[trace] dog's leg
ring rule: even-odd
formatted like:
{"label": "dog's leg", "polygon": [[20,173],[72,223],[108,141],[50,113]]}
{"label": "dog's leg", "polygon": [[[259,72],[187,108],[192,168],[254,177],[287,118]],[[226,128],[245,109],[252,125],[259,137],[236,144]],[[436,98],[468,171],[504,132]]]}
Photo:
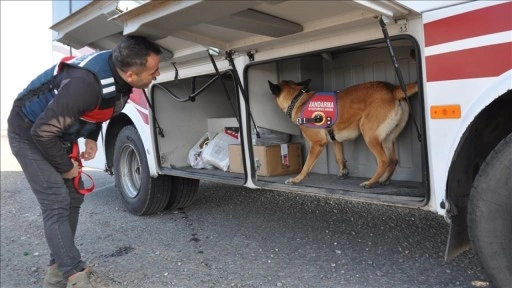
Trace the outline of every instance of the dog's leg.
{"label": "dog's leg", "polygon": [[381,142],[378,137],[374,136],[368,139],[363,132],[363,136],[365,140],[367,145],[376,158],[377,162],[377,167],[376,171],[374,175],[371,179],[360,184],[363,188],[370,188],[376,184],[383,175],[385,173],[386,169],[389,165],[387,156]]}
{"label": "dog's leg", "polygon": [[385,174],[381,177],[380,182],[381,184],[386,185],[390,184],[390,180],[396,169],[398,162],[396,155],[395,146],[396,139],[402,131],[406,125],[408,120],[409,114],[409,110],[408,105],[406,105],[405,101],[399,101],[397,108],[400,115],[399,120],[396,126],[391,130],[389,134],[383,142],[383,146],[388,157],[389,161]]}
{"label": "dog's leg", "polygon": [[339,172],[338,176],[343,179],[347,177],[349,174],[349,170],[346,163],[345,156],[344,158],[343,142],[335,141],[333,141],[333,146],[337,163],[339,168]]}
{"label": "dog's leg", "polygon": [[313,166],[317,160],[320,154],[324,149],[327,143],[323,142],[319,143],[315,143],[310,143],[310,148],[304,165],[300,173],[300,174],[293,178],[290,178],[284,182],[287,184],[296,184],[302,181],[304,177],[306,177],[309,173]]}
{"label": "dog's leg", "polygon": [[379,182],[383,185],[387,185],[390,184],[390,180],[396,168],[398,162],[396,156],[394,142],[394,140],[386,139],[382,144],[386,154],[388,158],[388,163],[387,167],[383,176],[381,177]]}

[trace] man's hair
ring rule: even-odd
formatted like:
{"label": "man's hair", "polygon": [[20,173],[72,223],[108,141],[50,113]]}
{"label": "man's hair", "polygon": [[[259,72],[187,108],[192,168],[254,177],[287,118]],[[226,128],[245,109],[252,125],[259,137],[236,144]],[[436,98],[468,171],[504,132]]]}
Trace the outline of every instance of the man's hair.
{"label": "man's hair", "polygon": [[142,36],[128,36],[123,38],[112,51],[113,61],[114,65],[119,69],[123,71],[126,71],[130,69],[135,69],[137,70],[145,67],[147,61],[147,57],[151,55],[149,54],[161,55],[162,51],[160,47],[155,43]]}

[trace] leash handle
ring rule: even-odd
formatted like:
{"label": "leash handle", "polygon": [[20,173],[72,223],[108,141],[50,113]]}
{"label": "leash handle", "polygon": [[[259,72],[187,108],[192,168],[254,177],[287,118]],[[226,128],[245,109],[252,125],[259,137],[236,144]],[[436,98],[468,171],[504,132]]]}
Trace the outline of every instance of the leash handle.
{"label": "leash handle", "polygon": [[[82,171],[83,165],[81,160],[79,156],[79,147],[77,142],[73,142],[72,145],[72,150],[70,155],[69,153],[69,158],[74,161],[78,162],[78,175],[73,179],[73,183],[76,190],[81,194],[85,195],[92,192],[94,190],[95,186],[93,179],[90,175]],[[80,188],[80,183],[81,175],[83,174],[89,178],[91,182],[92,183],[90,187],[84,188]]]}

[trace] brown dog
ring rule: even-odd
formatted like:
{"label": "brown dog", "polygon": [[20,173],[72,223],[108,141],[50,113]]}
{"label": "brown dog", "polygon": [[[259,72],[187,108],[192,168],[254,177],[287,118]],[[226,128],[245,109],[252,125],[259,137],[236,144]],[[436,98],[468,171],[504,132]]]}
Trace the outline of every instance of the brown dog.
{"label": "brown dog", "polygon": [[[303,125],[299,126],[302,133],[309,143],[310,147],[304,166],[300,174],[293,178],[287,179],[286,184],[292,184],[299,183],[310,171],[328,142],[332,140],[336,158],[339,168],[339,176],[345,178],[349,173],[344,156],[342,142],[346,140],[353,140],[361,133],[370,151],[375,155],[377,162],[377,169],[372,178],[359,185],[368,189],[377,183],[388,184],[397,164],[394,143],[397,137],[404,127],[408,119],[409,109],[403,92],[400,87],[386,82],[369,82],[349,87],[342,91],[336,92],[337,102],[337,120],[326,128],[313,128]],[[278,106],[296,123],[300,123],[301,112],[308,101],[316,92],[307,90],[310,80],[297,83],[290,81],[282,81],[277,85],[269,81],[269,87],[276,99]],[[414,94],[418,90],[417,83],[407,84],[407,96]],[[308,118],[309,123],[324,121]]]}

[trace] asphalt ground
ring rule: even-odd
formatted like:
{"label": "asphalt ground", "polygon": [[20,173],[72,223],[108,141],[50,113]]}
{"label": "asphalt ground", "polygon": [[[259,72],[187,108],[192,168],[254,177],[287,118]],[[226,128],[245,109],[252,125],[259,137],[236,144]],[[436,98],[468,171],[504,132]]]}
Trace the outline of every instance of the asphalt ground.
{"label": "asphalt ground", "polygon": [[[448,263],[443,258],[448,230],[448,225],[441,216],[424,210],[386,206],[266,190],[257,190],[209,182],[201,182],[199,195],[191,207],[178,211],[167,211],[144,217],[135,216],[128,213],[114,187],[114,179],[101,171],[88,171],[95,179],[97,190],[86,197],[82,210],[76,241],[84,259],[113,287],[140,288],[189,287],[352,287],[357,288],[390,287],[491,287],[476,255],[470,250]],[[43,236],[41,214],[35,199],[7,144],[6,137],[2,136],[1,149],[1,162],[0,288],[41,287],[49,253]]]}

